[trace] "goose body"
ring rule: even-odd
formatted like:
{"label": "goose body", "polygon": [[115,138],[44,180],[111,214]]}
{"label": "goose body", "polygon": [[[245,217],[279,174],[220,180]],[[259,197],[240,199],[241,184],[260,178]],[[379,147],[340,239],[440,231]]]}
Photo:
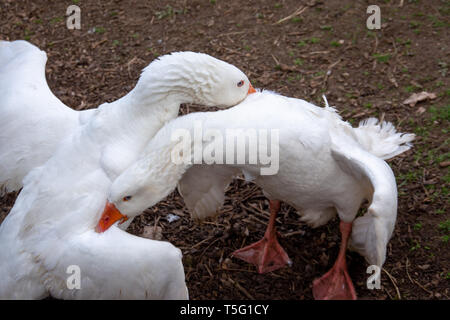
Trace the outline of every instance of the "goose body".
{"label": "goose body", "polygon": [[[247,178],[261,187],[269,199],[285,201],[297,209],[305,222],[314,227],[323,225],[337,214],[342,222],[353,225],[350,241],[350,246],[364,256],[370,264],[382,266],[386,256],[386,246],[393,232],[397,213],[397,189],[394,175],[390,167],[383,159],[394,156],[410,148],[409,142],[413,140],[414,135],[403,135],[396,132],[390,123],[377,124],[375,120],[368,120],[355,129],[341,119],[332,107],[320,108],[305,101],[286,97],[265,91],[251,95],[240,104],[230,109],[216,112],[196,113],[172,120],[156,134],[139,160],[118,177],[112,185],[108,201],[112,202],[123,215],[132,216],[148,206],[153,205],[163,198],[179,184],[179,189],[193,217],[201,219],[216,214],[216,210],[222,205],[224,190],[235,174],[243,172]],[[170,138],[175,129],[184,128],[194,133],[194,123],[200,123],[203,129],[217,129],[225,135],[226,129],[279,129],[279,171],[273,175],[261,175],[261,164],[210,165],[175,164],[171,159],[171,154],[178,142]],[[356,218],[357,212],[364,200],[368,200],[370,205],[365,216]],[[121,202],[120,196],[137,194],[135,201]],[[203,141],[203,147],[213,142]]]}
{"label": "goose body", "polygon": [[[244,173],[247,179],[261,187],[269,199],[278,199],[288,203],[297,209],[306,223],[313,227],[323,225],[337,213],[345,221],[353,221],[357,211],[364,200],[372,201],[374,190],[373,184],[377,183],[378,189],[382,188],[381,182],[375,180],[378,174],[383,176],[388,198],[396,199],[395,180],[391,169],[382,159],[391,157],[408,149],[407,143],[412,139],[411,135],[403,136],[397,135],[398,140],[383,149],[380,145],[384,142],[376,139],[380,133],[374,130],[373,137],[375,141],[371,144],[362,145],[361,138],[366,138],[365,125],[382,128],[371,120],[357,128],[353,128],[346,122],[342,121],[333,108],[319,108],[303,100],[288,98],[266,92],[257,96],[253,95],[241,104],[222,114],[230,114],[229,120],[234,119],[226,124],[212,121],[208,118],[221,118],[221,114],[203,114],[208,119],[204,121],[205,127],[250,128],[279,129],[280,158],[279,170],[276,175],[260,175],[260,165],[235,165],[227,167],[220,165],[196,165],[189,167],[179,183],[179,189],[194,218],[202,219],[215,214],[222,203],[214,199],[222,199],[218,194],[223,194],[227,184],[219,184],[221,180],[229,182],[231,177],[237,173]],[[396,212],[396,200],[391,200],[392,210]],[[395,222],[394,212],[388,217]]]}
{"label": "goose body", "polygon": [[[70,133],[63,137],[53,152],[42,165],[32,168],[23,181],[23,188],[10,213],[0,226],[0,277],[2,281],[0,288],[0,298],[17,298],[38,299],[51,294],[54,298],[163,299],[186,299],[187,295],[180,251],[168,243],[141,239],[127,234],[114,226],[107,233],[97,234],[94,228],[101,214],[111,182],[136,159],[144,146],[164,123],[177,116],[180,103],[191,102],[207,105],[230,106],[244,99],[252,87],[244,74],[233,66],[204,54],[181,52],[161,57],[145,69],[135,88],[125,96],[114,102],[103,104],[83,118]],[[65,281],[67,277],[66,270],[69,265],[79,266],[81,273],[81,289],[69,290]]]}
{"label": "goose body", "polygon": [[[94,231],[96,213],[103,209],[106,194],[110,181],[100,169],[75,182],[69,189],[59,178],[55,180],[43,166],[32,170],[25,180],[25,185],[18,197],[12,210],[0,227],[0,238],[2,245],[0,252],[0,272],[1,278],[0,299],[41,299],[50,295],[59,299],[188,299],[188,294],[185,282],[180,250],[167,242],[144,239],[129,234],[114,226],[107,232],[100,234]],[[78,286],[69,287],[74,266],[79,272]],[[39,201],[49,195],[53,196],[47,201]],[[38,188],[41,183],[46,183],[47,188]],[[63,213],[56,216],[53,210],[58,210]],[[52,174],[58,175],[56,167]]]}

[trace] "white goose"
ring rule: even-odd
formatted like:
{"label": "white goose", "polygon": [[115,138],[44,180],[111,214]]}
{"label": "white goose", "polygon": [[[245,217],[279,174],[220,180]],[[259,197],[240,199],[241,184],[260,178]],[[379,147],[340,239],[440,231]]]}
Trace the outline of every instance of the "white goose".
{"label": "white goose", "polygon": [[[106,135],[116,136],[113,131],[123,128],[122,140],[111,145],[106,152],[111,155],[124,145],[123,154],[128,153],[130,160],[165,122],[177,116],[180,103],[194,102],[207,105],[232,106],[243,100],[248,91],[253,92],[253,88],[245,75],[235,67],[205,54],[183,52],[161,57],[150,64],[143,72],[135,88],[127,95],[112,103],[105,103],[99,107],[103,111],[87,110],[78,112],[64,105],[51,91],[47,84],[45,77],[46,53],[26,41],[21,40],[12,42],[0,41],[0,132],[0,193],[19,190],[22,186],[22,180],[30,170],[45,163],[54,153],[63,139],[68,137],[77,128],[88,121],[93,114],[100,115],[98,124]],[[127,160],[122,163],[116,163],[112,169],[116,173],[126,166]]]}
{"label": "white goose", "polygon": [[[324,276],[314,282],[313,292],[316,299],[356,299],[356,294],[346,267],[345,252],[349,238],[351,247],[365,257],[369,263],[382,267],[386,256],[386,246],[392,234],[397,215],[397,189],[394,175],[388,164],[381,158],[389,158],[408,150],[415,135],[397,133],[391,123],[377,124],[377,120],[369,119],[356,128],[341,120],[332,107],[320,108],[302,100],[289,98],[266,91],[251,95],[239,105],[227,110],[207,113],[195,113],[173,120],[159,131],[149,144],[140,159],[115,180],[108,197],[109,204],[103,215],[108,215],[112,211],[117,218],[132,217],[158,202],[173,190],[180,180],[180,190],[193,216],[200,219],[215,213],[222,203],[224,190],[235,174],[240,171],[260,186],[271,201],[271,216],[269,225],[263,240],[237,251],[234,255],[257,265],[260,272],[266,272],[280,267],[289,262],[289,258],[277,242],[274,223],[280,200],[289,203],[302,214],[302,220],[314,227],[323,225],[337,214],[341,221],[342,242],[339,256],[333,268]],[[180,141],[170,138],[175,129],[185,128],[193,133],[199,122],[204,132],[208,129],[218,130],[225,137],[227,129],[279,129],[279,172],[274,175],[260,175],[261,165],[198,165],[191,168],[191,164],[173,161],[173,154],[178,154]],[[371,203],[365,216],[356,218],[358,210],[365,199]],[[214,139],[204,139],[203,150],[214,144]]]}
{"label": "white goose", "polygon": [[[113,179],[132,163],[157,130],[167,121],[177,116],[180,103],[187,102],[209,105],[230,106],[243,100],[252,89],[247,77],[235,67],[205,54],[183,52],[162,57],[145,69],[135,88],[124,97],[112,103],[106,103],[76,122],[75,127],[59,144],[43,165],[32,169],[23,181],[23,188],[12,209],[0,227],[0,298],[42,298],[49,294],[57,298],[134,298],[179,299],[187,297],[180,251],[168,243],[141,239],[130,235],[114,227],[108,232],[99,234],[94,231],[105,203],[108,189]],[[66,285],[66,270],[69,265],[79,266],[81,271],[81,288],[75,291]],[[11,93],[7,100],[16,101],[24,112],[35,107],[27,100],[22,101]],[[61,111],[64,105],[57,105],[56,113]],[[20,113],[16,113],[15,119],[19,121]],[[39,98],[36,91],[35,102]],[[15,104],[8,104],[12,109]]]}

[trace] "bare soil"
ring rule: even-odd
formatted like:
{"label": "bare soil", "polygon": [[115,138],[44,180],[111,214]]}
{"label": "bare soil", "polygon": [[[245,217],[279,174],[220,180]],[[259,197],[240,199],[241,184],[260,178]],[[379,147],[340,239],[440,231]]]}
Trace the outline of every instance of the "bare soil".
{"label": "bare soil", "polygon": [[[97,107],[101,103],[118,99],[133,88],[143,67],[160,55],[175,51],[189,50],[207,53],[238,66],[246,73],[254,85],[323,105],[322,94],[338,109],[343,117],[356,125],[362,119],[372,116],[391,121],[403,132],[413,132],[418,135],[413,149],[389,161],[397,178],[399,193],[398,219],[382,275],[382,287],[379,291],[366,289],[367,263],[356,253],[348,253],[349,270],[360,299],[448,299],[450,294],[449,211],[449,137],[450,93],[448,72],[449,60],[449,2],[438,0],[395,0],[375,1],[381,8],[382,30],[366,29],[367,8],[373,1],[228,0],[160,1],[129,0],[91,1],[23,1],[2,0],[0,4],[0,40],[27,39],[48,53],[47,78],[52,91],[67,105],[78,110]],[[225,205],[216,219],[197,224],[191,221],[182,199],[176,191],[158,205],[149,209],[130,226],[129,232],[140,235],[145,225],[159,224],[164,238],[182,249],[187,282],[191,299],[312,299],[311,284],[331,267],[337,254],[339,243],[338,220],[313,230],[299,221],[297,211],[284,204],[278,219],[280,241],[293,261],[292,267],[261,275],[251,266],[230,257],[231,252],[262,237],[268,220],[268,203],[257,186],[238,179],[228,189]],[[66,7],[76,3],[81,9],[81,30],[67,30],[65,21]],[[437,93],[437,98],[411,106],[401,103],[413,93],[422,91]],[[14,202],[16,193],[0,198],[0,222],[4,219]],[[170,213],[181,215],[180,220],[169,224],[165,216]],[[276,23],[305,6],[303,13]],[[182,113],[202,110],[183,105]]]}

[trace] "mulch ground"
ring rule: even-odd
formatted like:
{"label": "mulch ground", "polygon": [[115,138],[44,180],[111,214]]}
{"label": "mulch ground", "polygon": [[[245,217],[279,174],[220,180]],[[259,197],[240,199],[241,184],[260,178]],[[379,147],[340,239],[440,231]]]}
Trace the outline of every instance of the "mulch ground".
{"label": "mulch ground", "polygon": [[[417,133],[413,149],[388,162],[396,174],[399,191],[398,219],[382,275],[382,289],[369,291],[366,287],[366,262],[356,253],[348,253],[349,270],[360,299],[448,299],[450,294],[449,211],[449,92],[449,3],[445,1],[394,0],[380,1],[382,30],[367,30],[366,25],[368,1],[229,0],[159,1],[128,0],[92,1],[24,1],[3,0],[0,4],[0,40],[27,39],[48,53],[47,78],[52,91],[65,103],[76,110],[93,108],[121,97],[133,88],[143,67],[161,54],[189,50],[207,53],[238,66],[247,74],[255,87],[262,87],[322,105],[321,97],[324,93],[345,119],[356,125],[362,119],[372,116],[391,121],[403,132]],[[157,224],[162,230],[162,237],[182,249],[187,282],[191,299],[312,299],[311,284],[331,267],[338,252],[339,236],[337,220],[315,230],[299,222],[297,211],[284,203],[278,221],[281,243],[293,261],[292,267],[261,275],[251,266],[230,257],[231,252],[262,237],[268,218],[268,203],[257,186],[238,179],[228,189],[225,205],[216,219],[197,224],[190,220],[182,199],[176,191],[158,205],[149,209],[130,226],[129,232],[140,235],[144,226]],[[81,7],[81,30],[67,30],[65,18],[66,9],[71,3]],[[401,103],[413,93],[422,91],[436,93],[436,98],[411,106]],[[14,202],[15,193],[0,198],[0,222],[4,219]],[[182,216],[178,221],[169,223],[166,217],[170,212]],[[201,110],[183,105],[182,113]]]}

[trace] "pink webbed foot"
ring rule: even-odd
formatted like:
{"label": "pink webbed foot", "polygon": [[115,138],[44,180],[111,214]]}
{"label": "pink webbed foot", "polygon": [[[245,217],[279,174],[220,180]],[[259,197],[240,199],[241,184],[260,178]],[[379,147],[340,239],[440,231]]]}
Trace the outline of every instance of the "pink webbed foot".
{"label": "pink webbed foot", "polygon": [[256,265],[259,273],[264,273],[276,270],[286,265],[292,265],[292,262],[277,240],[277,233],[275,229],[275,222],[277,214],[280,208],[280,201],[274,200],[270,200],[270,211],[271,213],[268,226],[263,239],[255,243],[235,251],[232,255],[249,263]]}
{"label": "pink webbed foot", "polygon": [[356,293],[351,279],[348,273],[347,268],[345,254],[349,237],[351,233],[352,223],[348,223],[341,221],[340,225],[341,237],[341,244],[339,254],[334,265],[330,271],[320,278],[313,281],[313,295],[316,300],[356,300]]}
{"label": "pink webbed foot", "polygon": [[334,267],[320,278],[313,281],[313,295],[316,300],[356,300],[356,292],[352,283],[352,281],[346,269],[339,267]]}
{"label": "pink webbed foot", "polygon": [[269,238],[266,237],[255,243],[233,252],[233,256],[249,263],[254,264],[257,268],[259,273],[265,273],[273,271],[283,267],[286,265],[292,265],[292,262],[285,251],[277,241],[276,237]]}

